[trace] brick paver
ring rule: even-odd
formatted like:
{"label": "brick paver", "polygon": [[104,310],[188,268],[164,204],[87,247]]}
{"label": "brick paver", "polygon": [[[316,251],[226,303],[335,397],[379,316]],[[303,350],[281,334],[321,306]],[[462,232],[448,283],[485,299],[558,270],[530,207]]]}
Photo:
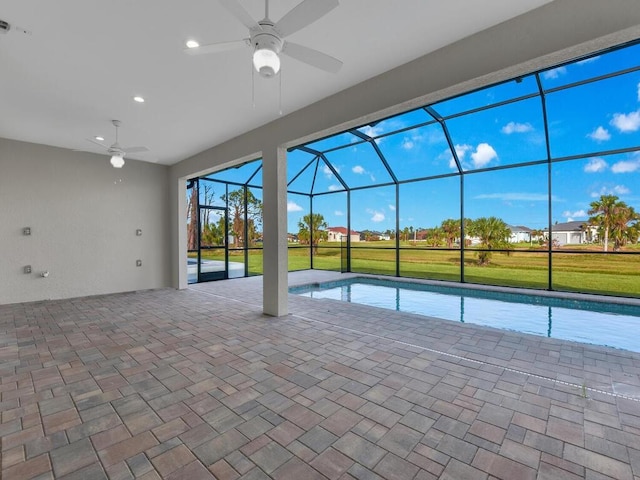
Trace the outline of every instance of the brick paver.
{"label": "brick paver", "polygon": [[[1,478],[269,479],[336,479],[367,478],[404,479],[568,479],[591,478],[640,479],[640,354],[526,335],[332,301],[290,296],[290,316],[269,318],[261,314],[262,278],[249,278],[194,286],[182,292],[169,289],[64,300],[0,306],[0,396]],[[332,272],[296,272],[289,281],[302,283],[340,276]]]}

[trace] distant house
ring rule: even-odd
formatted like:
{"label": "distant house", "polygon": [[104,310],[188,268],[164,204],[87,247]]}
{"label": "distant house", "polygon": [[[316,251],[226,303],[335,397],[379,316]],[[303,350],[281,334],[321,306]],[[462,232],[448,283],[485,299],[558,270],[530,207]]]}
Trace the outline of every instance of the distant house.
{"label": "distant house", "polygon": [[509,240],[510,243],[531,242],[531,234],[532,230],[530,228],[523,226],[517,226],[507,225],[511,233]]}
{"label": "distant house", "polygon": [[425,241],[429,235],[429,230],[427,229],[417,229],[415,232],[414,236],[416,241]]}
{"label": "distant house", "polygon": [[365,230],[360,232],[360,237],[361,241],[370,241],[389,240],[391,239],[390,235],[377,231],[369,230]]}
{"label": "distant house", "polygon": [[288,233],[287,235],[288,243],[297,243],[299,242],[298,235],[296,234]]}
{"label": "distant house", "polygon": [[[347,228],[343,227],[328,227],[327,230],[328,236],[327,241],[332,242],[338,242],[346,240],[347,232]],[[351,230],[350,235],[350,242],[360,242],[360,233],[353,230]]]}
{"label": "distant house", "polygon": [[[571,221],[571,222],[552,224],[551,232],[553,241],[560,245],[560,246],[570,244],[580,244],[587,243],[596,237],[597,233],[597,227],[588,225],[587,221]],[[548,229],[544,229],[544,237],[548,238],[549,234]]]}

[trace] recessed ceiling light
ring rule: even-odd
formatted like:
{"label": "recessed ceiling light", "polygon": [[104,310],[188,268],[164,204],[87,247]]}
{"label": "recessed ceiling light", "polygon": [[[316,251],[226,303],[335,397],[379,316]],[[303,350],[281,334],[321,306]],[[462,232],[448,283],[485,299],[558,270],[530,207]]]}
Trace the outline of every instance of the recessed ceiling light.
{"label": "recessed ceiling light", "polygon": [[94,139],[98,141],[104,141],[105,139],[104,137],[100,136],[95,136]]}
{"label": "recessed ceiling light", "polygon": [[145,101],[145,99],[143,97],[139,96],[135,96],[134,95],[133,100],[139,103],[144,103]]}
{"label": "recessed ceiling light", "polygon": [[189,48],[196,48],[200,46],[198,42],[194,40],[189,40],[186,42],[186,46]]}

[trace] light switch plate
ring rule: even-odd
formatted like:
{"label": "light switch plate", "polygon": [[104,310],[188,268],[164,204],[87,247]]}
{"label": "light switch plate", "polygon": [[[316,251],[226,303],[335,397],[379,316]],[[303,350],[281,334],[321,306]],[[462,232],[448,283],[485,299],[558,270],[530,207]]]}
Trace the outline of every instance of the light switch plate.
{"label": "light switch plate", "polygon": [[141,267],[142,265],[142,260],[138,259],[137,261],[136,259],[136,265],[137,267]]}

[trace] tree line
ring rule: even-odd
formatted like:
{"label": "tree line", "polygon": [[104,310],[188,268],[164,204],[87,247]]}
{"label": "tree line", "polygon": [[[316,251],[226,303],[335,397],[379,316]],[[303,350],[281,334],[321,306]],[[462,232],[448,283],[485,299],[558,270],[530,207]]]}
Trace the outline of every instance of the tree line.
{"label": "tree line", "polygon": [[[588,213],[591,217],[581,226],[585,233],[591,232],[591,227],[597,227],[597,240],[603,244],[603,250],[608,252],[609,244],[613,241],[613,250],[618,251],[627,244],[637,243],[640,237],[640,215],[631,207],[614,195],[602,195],[599,199],[591,202]],[[483,266],[490,262],[491,254],[490,250],[512,250],[511,240],[512,232],[507,223],[495,216],[464,220],[465,245],[470,245],[472,237],[478,241],[478,263]],[[414,229],[414,227],[406,227],[398,232],[400,240],[408,241],[415,237],[418,230],[428,246],[444,246],[452,248],[461,242],[462,232],[462,220],[449,218],[442,221],[440,225],[427,229]],[[298,224],[299,229],[298,236],[299,242],[303,244],[311,244],[316,252],[319,243],[327,239],[327,224],[322,213],[304,215]],[[543,243],[554,241],[546,230],[530,230],[530,241],[536,236]],[[394,240],[396,234],[388,230],[384,233]]]}
{"label": "tree line", "polygon": [[196,187],[192,187],[187,204],[187,244],[188,250],[196,250],[198,246],[198,221],[200,221],[200,246],[226,246],[231,235],[231,244],[236,248],[255,245],[261,238],[262,215],[263,205],[261,200],[256,197],[251,190],[247,189],[245,199],[245,189],[241,188],[221,195],[219,203],[223,206],[224,215],[214,216],[216,209],[206,208],[215,205],[215,193],[213,187],[204,181],[198,185],[200,190]]}

